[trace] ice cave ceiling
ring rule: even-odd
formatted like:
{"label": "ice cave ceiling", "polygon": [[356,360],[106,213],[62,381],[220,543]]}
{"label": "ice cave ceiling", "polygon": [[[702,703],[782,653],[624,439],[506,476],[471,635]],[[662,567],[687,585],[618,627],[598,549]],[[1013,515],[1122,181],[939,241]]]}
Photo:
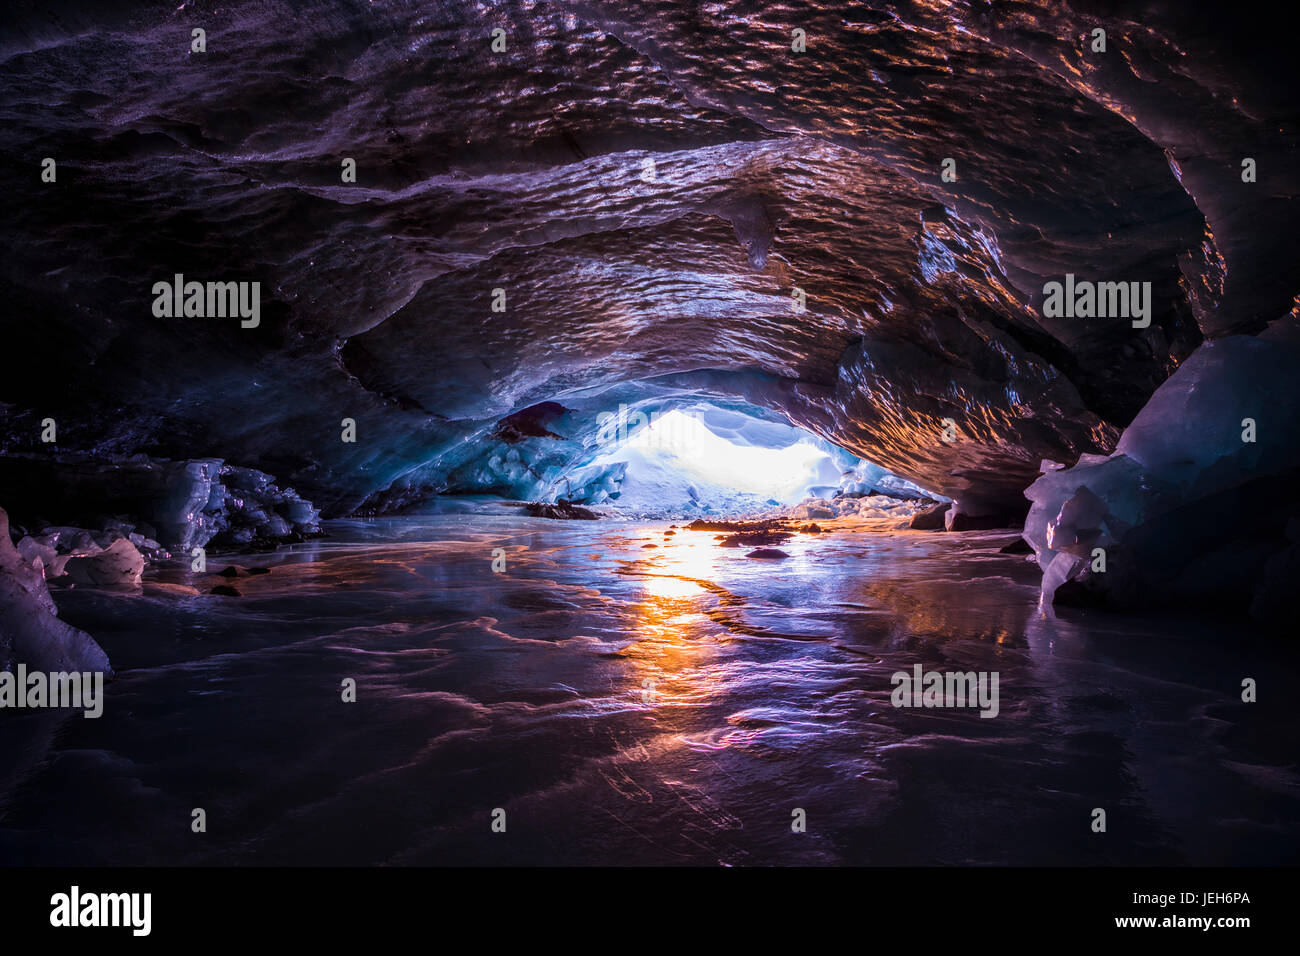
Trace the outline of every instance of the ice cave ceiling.
{"label": "ice cave ceiling", "polygon": [[[1082,452],[1107,453],[1154,390],[1203,339],[1256,330],[1295,311],[1300,283],[1300,217],[1289,35],[1161,2],[1125,11],[1107,2],[830,3],[536,2],[446,3],[276,2],[169,3],[7,3],[0,38],[0,143],[7,210],[0,287],[5,302],[2,453],[38,450],[41,419],[58,419],[60,450],[182,458],[211,456],[270,472],[334,514],[383,500],[395,482],[437,491],[500,438],[501,420],[542,403],[572,457],[591,456],[598,414],[625,403],[709,401],[790,422],[973,509],[1020,503],[1043,458],[1071,464]],[[1151,326],[1136,330],[1128,319],[1044,319],[1042,286],[1064,277],[1153,283]],[[236,319],[155,317],[151,287],[180,273],[188,280],[261,282],[261,324],[248,330]],[[57,160],[57,183],[41,182],[42,158]],[[340,442],[342,418],[356,420],[358,441]],[[205,29],[207,52],[190,52],[193,28]],[[1095,28],[1107,31],[1107,52],[1089,50]],[[1245,157],[1257,162],[1257,182],[1241,181]],[[793,29],[806,31],[807,52],[791,51]],[[346,158],[356,160],[356,183],[340,182]],[[940,440],[945,417],[957,423],[957,441]],[[955,159],[956,182],[940,180],[945,157]]]}

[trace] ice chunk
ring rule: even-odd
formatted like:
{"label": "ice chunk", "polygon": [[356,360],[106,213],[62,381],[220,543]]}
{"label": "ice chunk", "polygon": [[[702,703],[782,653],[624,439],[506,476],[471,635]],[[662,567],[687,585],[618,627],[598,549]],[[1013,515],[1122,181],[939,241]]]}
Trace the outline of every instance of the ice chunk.
{"label": "ice chunk", "polygon": [[[1033,503],[1023,530],[1044,572],[1041,596],[1049,603],[1062,583],[1075,577],[1084,580],[1089,590],[1114,604],[1196,601],[1212,590],[1217,601],[1234,597],[1243,608],[1275,568],[1290,566],[1287,555],[1296,545],[1285,538],[1287,511],[1296,505],[1284,493],[1273,526],[1260,520],[1257,497],[1265,488],[1271,494],[1300,478],[1300,393],[1293,387],[1300,351],[1295,342],[1267,333],[1258,337],[1236,336],[1204,343],[1155,393],[1122,436],[1112,456],[1083,455],[1075,467],[1046,472],[1024,492]],[[1090,573],[1090,556],[1099,547],[1109,552],[1105,573]],[[1207,562],[1223,565],[1213,588],[1207,586]]]}
{"label": "ice chunk", "polygon": [[144,565],[143,557],[134,545],[126,538],[117,538],[103,551],[87,557],[74,557],[65,564],[67,574],[73,583],[91,586],[139,588]]}
{"label": "ice chunk", "polygon": [[11,542],[7,512],[0,508],[0,667],[7,667],[21,660],[35,670],[111,672],[107,655],[90,636],[58,619],[57,610],[40,569],[27,562]]}

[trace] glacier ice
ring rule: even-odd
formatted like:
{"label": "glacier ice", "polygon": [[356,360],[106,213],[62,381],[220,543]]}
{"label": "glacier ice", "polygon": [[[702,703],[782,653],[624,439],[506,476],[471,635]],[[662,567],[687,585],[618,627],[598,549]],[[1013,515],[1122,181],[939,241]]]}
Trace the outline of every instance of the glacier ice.
{"label": "glacier ice", "polygon": [[[166,460],[139,454],[115,461],[87,455],[15,456],[4,459],[0,471],[0,493],[19,523],[41,531],[33,539],[66,555],[84,556],[108,548],[119,537],[159,558],[187,555],[193,547],[233,547],[308,536],[319,531],[319,512],[291,488],[280,486],[269,474],[216,459]],[[46,518],[57,518],[60,524],[51,526]]]}
{"label": "glacier ice", "polygon": [[1024,492],[1033,503],[1023,530],[1043,572],[1041,598],[1046,605],[1059,597],[1059,589],[1069,581],[1094,600],[1122,607],[1188,602],[1253,608],[1258,615],[1273,606],[1260,589],[1277,588],[1278,569],[1293,568],[1296,542],[1290,534],[1296,477],[1300,476],[1300,399],[1293,385],[1300,363],[1300,340],[1292,323],[1278,322],[1259,336],[1233,336],[1203,343],[1157,391],[1125,431],[1111,456],[1083,455],[1074,467],[1049,469]]}
{"label": "glacier ice", "polygon": [[108,657],[90,635],[58,619],[57,609],[47,586],[41,557],[26,559],[11,542],[8,514],[0,508],[0,625],[0,668],[7,669],[21,661],[36,670],[51,671],[90,671],[112,673]]}

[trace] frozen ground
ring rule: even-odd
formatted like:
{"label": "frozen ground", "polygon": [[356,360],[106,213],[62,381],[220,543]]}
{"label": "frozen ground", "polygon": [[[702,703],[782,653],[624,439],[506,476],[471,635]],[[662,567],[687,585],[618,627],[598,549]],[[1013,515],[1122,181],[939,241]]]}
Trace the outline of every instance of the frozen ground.
{"label": "frozen ground", "polygon": [[[84,590],[57,592],[63,618],[100,640],[118,670],[100,720],[14,712],[0,722],[0,863],[368,864],[521,863],[708,864],[1249,864],[1293,862],[1300,847],[1300,792],[1293,745],[1299,725],[1294,651],[1232,622],[1037,611],[1039,572],[1032,560],[997,552],[1015,532],[943,534],[858,529],[795,537],[775,563],[716,546],[713,535],[652,524],[553,521],[472,514],[326,523],[333,537],[239,563],[271,567],[271,574],[235,579],[243,598],[189,595],[149,580],[144,598]],[[927,669],[998,671],[1001,713],[892,708],[890,675],[920,662]],[[1259,680],[1260,703],[1240,703],[1240,680]],[[1107,808],[1108,833],[1090,832],[1092,808]],[[207,810],[208,833],[190,832],[192,808]],[[491,811],[507,810],[507,833],[491,833]],[[358,702],[341,703],[340,683],[357,680]],[[807,811],[808,833],[791,833],[793,809]],[[492,572],[494,548],[505,549],[506,572]]]}

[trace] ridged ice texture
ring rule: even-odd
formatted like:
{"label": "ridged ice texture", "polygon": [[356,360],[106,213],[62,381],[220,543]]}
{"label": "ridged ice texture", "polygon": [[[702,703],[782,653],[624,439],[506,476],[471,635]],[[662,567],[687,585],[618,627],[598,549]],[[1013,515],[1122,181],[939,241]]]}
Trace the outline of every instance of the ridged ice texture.
{"label": "ridged ice texture", "polygon": [[[269,472],[336,513],[414,473],[436,490],[450,469],[490,450],[495,421],[542,400],[576,410],[566,440],[589,451],[599,411],[655,393],[765,408],[970,509],[1017,500],[1040,462],[1111,452],[1121,427],[1204,336],[1253,331],[1292,308],[1300,284],[1294,151],[1296,112],[1277,34],[1261,18],[1196,15],[1177,3],[1145,5],[1139,22],[1092,3],[762,3],[601,2],[385,3],[309,0],[299,3],[9,4],[0,41],[0,146],[9,208],[0,284],[9,367],[0,387],[6,414],[0,450],[30,447],[43,415],[58,417],[62,448],[184,457],[214,456]],[[1123,320],[1046,320],[1039,313],[1043,282],[1070,272],[1084,279],[1152,281],[1156,308],[1149,330]],[[262,282],[262,326],[245,331],[233,320],[154,318],[151,285],[173,276]],[[57,186],[38,180],[43,156],[59,161]],[[1259,182],[1241,183],[1241,157],[1258,161]],[[358,183],[339,182],[343,157],[357,160]],[[339,441],[341,418],[357,420],[358,442]],[[189,52],[192,28],[207,30],[207,53]],[[1095,27],[1107,29],[1108,52],[1089,52]],[[939,180],[943,158],[957,160],[957,182]],[[492,289],[507,290],[507,312],[491,312]],[[790,51],[795,27],[807,32],[807,53]],[[489,50],[496,27],[507,31],[506,52]],[[943,418],[956,422],[957,441],[941,441]]]}

